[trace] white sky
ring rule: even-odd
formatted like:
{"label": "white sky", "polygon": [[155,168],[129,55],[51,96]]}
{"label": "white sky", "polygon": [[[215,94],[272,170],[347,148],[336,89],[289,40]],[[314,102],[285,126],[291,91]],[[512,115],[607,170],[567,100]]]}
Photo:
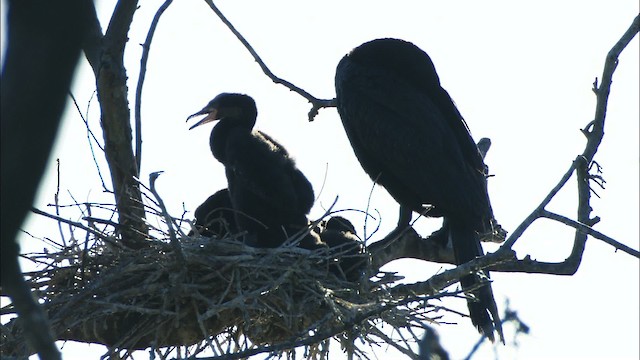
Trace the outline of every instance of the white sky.
{"label": "white sky", "polygon": [[[591,90],[594,79],[601,76],[605,55],[639,13],[637,1],[540,1],[516,4],[509,1],[403,2],[334,0],[319,2],[281,1],[218,1],[217,5],[252,45],[273,72],[320,98],[334,98],[333,77],[338,60],[353,47],[377,37],[398,37],[415,43],[432,57],[444,87],[450,92],[476,138],[490,137],[493,144],[486,161],[495,176],[488,183],[496,218],[510,232],[533,210],[583,150],[585,141],[579,130],[594,117],[595,97]],[[141,177],[146,183],[149,172],[164,170],[156,185],[172,215],[180,216],[183,204],[191,212],[208,196],[226,185],[223,168],[212,156],[208,148],[209,126],[190,131],[184,120],[220,92],[244,92],[255,98],[259,111],[257,127],[281,141],[294,156],[320,196],[311,215],[319,217],[338,195],[337,209],[366,208],[372,184],[352,153],[335,109],[322,109],[314,122],[306,122],[309,106],[304,99],[266,78],[252,58],[203,1],[175,1],[162,18],[152,46],[143,96],[143,163]],[[579,272],[572,277],[503,273],[493,273],[493,289],[501,310],[505,298],[531,328],[531,336],[519,338],[519,348],[497,347],[502,359],[639,359],[639,261],[597,240],[589,239]],[[603,166],[607,186],[592,203],[594,214],[603,218],[594,228],[638,250],[639,246],[639,140],[639,44],[637,36],[622,54],[613,82],[603,143],[595,159]],[[103,193],[88,149],[84,124],[70,104],[36,206],[49,211],[56,187],[55,158],[61,158],[61,203],[71,203],[67,188],[78,201],[113,202]],[[537,260],[560,261],[569,255],[573,233],[547,220],[537,222],[515,246],[520,258],[528,254]],[[144,1],[136,15],[127,50],[130,102],[132,110],[141,50],[151,18],[162,1]],[[445,320],[461,324],[438,327],[443,344],[454,360],[465,356],[479,336],[468,320],[450,316]],[[374,189],[371,207],[382,214],[382,229],[371,238],[378,239],[394,227],[398,208],[383,188]],[[403,259],[384,269],[397,271],[411,281],[428,278],[442,266]],[[72,91],[83,109],[94,90],[93,74],[83,59]],[[575,218],[575,178],[551,204],[550,210]],[[103,347],[66,344],[63,353],[66,359],[97,358],[105,352]],[[31,217],[24,228],[36,236],[57,238],[57,226],[53,221]],[[114,1],[96,1],[104,27],[111,13]],[[94,100],[89,118],[93,131],[101,139],[98,108]],[[436,220],[420,220],[418,230],[425,236],[440,225]],[[25,250],[42,248],[42,243],[24,235],[22,243]],[[345,214],[363,234],[363,216],[354,212]],[[495,350],[485,345],[476,359],[492,358]],[[447,301],[446,305],[466,312],[465,303]],[[379,352],[378,358],[401,358],[394,354]],[[69,211],[72,221],[80,217]]]}

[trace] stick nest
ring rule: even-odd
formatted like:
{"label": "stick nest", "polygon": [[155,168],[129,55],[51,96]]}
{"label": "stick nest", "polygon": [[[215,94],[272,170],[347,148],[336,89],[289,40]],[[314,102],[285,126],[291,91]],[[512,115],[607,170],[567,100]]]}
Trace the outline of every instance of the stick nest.
{"label": "stick nest", "polygon": [[[194,355],[206,349],[229,358],[244,358],[248,351],[282,353],[304,345],[307,358],[327,357],[329,339],[333,338],[342,342],[342,348],[361,353],[353,340],[360,338],[365,347],[386,342],[411,356],[409,345],[415,338],[411,329],[433,320],[430,312],[437,310],[418,297],[411,302],[405,297],[395,298],[387,291],[394,277],[388,273],[369,281],[364,275],[360,283],[348,282],[330,271],[329,267],[335,257],[322,250],[308,251],[289,244],[272,250],[248,247],[233,238],[213,239],[197,236],[180,238],[184,261],[180,262],[167,242],[155,240],[139,251],[125,250],[97,240],[92,247],[68,246],[58,251],[27,255],[31,260],[45,265],[43,269],[25,274],[46,309],[58,339],[105,344],[111,353],[149,348],[170,350],[183,347],[186,355]],[[28,353],[21,336],[19,320],[2,325],[2,355],[12,355]],[[409,330],[412,339],[392,339],[378,328],[385,324],[396,330]],[[6,314],[12,308],[10,304],[2,311]]]}

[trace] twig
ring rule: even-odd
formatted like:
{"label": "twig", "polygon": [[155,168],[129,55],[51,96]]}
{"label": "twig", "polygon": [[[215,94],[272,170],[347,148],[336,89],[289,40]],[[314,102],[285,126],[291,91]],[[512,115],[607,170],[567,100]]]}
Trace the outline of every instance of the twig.
{"label": "twig", "polygon": [[558,183],[543,200],[533,211],[511,234],[502,246],[507,248],[511,248],[524,232],[536,219],[540,217],[544,208],[567,182],[570,178],[576,168],[576,162],[585,160],[579,156],[572,164],[567,172],[562,177]]}
{"label": "twig", "polygon": [[95,142],[97,146],[101,149],[104,154],[105,150],[96,137],[90,128],[88,121],[89,108],[91,101],[95,95],[97,91],[94,91],[87,105],[86,115],[83,115],[80,109],[76,99],[72,92],[68,92],[80,116],[84,123],[87,130],[87,138],[90,149],[91,155],[99,176],[102,186],[103,190],[107,192],[113,192],[108,190],[104,181],[100,167],[98,164],[97,160],[91,139]]}
{"label": "twig", "polygon": [[[88,117],[84,115],[83,115],[76,98],[75,97],[72,92],[69,92],[69,95],[71,98],[77,111],[85,125],[86,129],[87,127],[88,134],[95,142],[100,149],[104,152],[104,149],[94,134],[91,130],[88,123]],[[91,101],[90,99],[88,106],[87,104],[87,116],[88,114],[88,108]],[[92,99],[95,93],[95,91],[94,90],[92,97]],[[91,142],[89,142],[90,144],[91,146]]]}
{"label": "twig", "polygon": [[[578,222],[587,226],[593,225],[598,220],[590,218],[591,209],[589,200],[590,196],[589,176],[588,169],[601,142],[604,134],[604,126],[607,105],[613,73],[617,65],[619,55],[639,30],[640,26],[640,16],[637,16],[630,27],[607,55],[600,88],[597,88],[597,79],[594,85],[594,91],[597,95],[596,115],[594,120],[590,122],[582,131],[588,139],[586,147],[582,154],[578,156],[558,183],[538,206],[512,233],[502,247],[511,248],[524,231],[537,219],[544,216],[545,207],[558,192],[567,182],[575,170],[577,171],[579,200],[578,209]],[[571,257],[565,259],[565,263],[572,262],[576,270],[579,265],[587,233],[577,230]]]}
{"label": "twig", "polygon": [[280,78],[274,75],[257,53],[248,42],[215,5],[212,0],[204,0],[220,19],[230,30],[249,52],[263,71],[274,83],[282,85],[295,92],[306,99],[312,104],[312,108],[309,113],[308,116],[309,121],[313,121],[315,117],[318,113],[319,109],[329,107],[335,107],[336,103],[335,99],[319,99],[313,96],[306,91],[298,87],[286,80]]}
{"label": "twig", "polygon": [[635,257],[640,258],[640,252],[625,245],[617,241],[606,235],[599,232],[591,227],[561,215],[546,210],[542,210],[541,216],[546,218],[560,222],[564,224],[572,227],[580,231],[604,242],[614,247],[618,250],[623,251]]}
{"label": "twig", "polygon": [[169,231],[170,241],[175,253],[177,260],[183,267],[186,263],[185,258],[180,244],[176,236],[175,231],[173,227],[173,222],[172,218],[169,214],[162,199],[156,190],[155,186],[155,182],[159,176],[163,171],[157,171],[159,172],[154,172],[149,175],[150,189],[157,201],[160,207]]}
{"label": "twig", "polygon": [[[56,215],[60,216],[59,198],[60,182],[60,158],[56,159],[56,170],[57,176],[56,191],[54,194],[54,200]],[[58,227],[62,242],[63,246],[65,247],[67,246],[65,236],[60,222],[58,222]]]}
{"label": "twig", "polygon": [[140,70],[136,89],[135,104],[134,108],[135,116],[135,132],[136,136],[135,141],[135,153],[137,168],[139,172],[141,168],[142,138],[141,105],[142,89],[146,74],[148,58],[153,37],[161,16],[171,4],[173,0],[166,0],[158,9],[152,21],[144,44],[142,44],[142,52]]}
{"label": "twig", "polygon": [[283,351],[288,349],[315,344],[349,330],[369,318],[383,313],[396,307],[406,305],[413,302],[437,299],[452,295],[449,293],[441,293],[431,296],[420,296],[422,297],[409,296],[400,301],[392,302],[383,302],[373,309],[359,313],[352,319],[333,329],[296,340],[267,346],[262,346],[234,353],[228,353],[220,356],[197,358],[193,357],[187,358],[194,360],[230,360],[246,358],[262,353]]}
{"label": "twig", "polygon": [[47,213],[36,208],[32,206],[31,210],[33,213],[47,217],[57,221],[65,223],[76,227],[84,230],[93,234],[101,239],[107,243],[122,248],[122,245],[108,236],[103,234],[100,232],[90,228],[78,222],[71,221],[55,215]]}

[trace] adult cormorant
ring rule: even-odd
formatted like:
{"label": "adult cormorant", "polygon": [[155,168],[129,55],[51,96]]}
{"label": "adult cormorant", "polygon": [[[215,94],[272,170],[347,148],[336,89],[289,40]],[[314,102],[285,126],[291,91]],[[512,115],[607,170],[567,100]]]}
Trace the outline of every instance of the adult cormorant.
{"label": "adult cormorant", "polygon": [[[465,122],[446,90],[442,88],[433,63],[426,53],[410,42],[388,38],[370,41],[354,49],[341,60],[337,67],[335,81],[338,111],[354,152],[366,173],[376,182],[382,185],[402,207],[399,225],[407,226],[411,218],[411,211],[424,213],[427,205],[432,206],[426,216],[444,217],[457,264],[462,264],[484,254],[478,236],[490,231],[493,215],[487,191],[486,172],[483,160]],[[461,278],[462,288],[473,295],[476,299],[468,301],[470,318],[479,331],[493,341],[495,329],[502,339],[501,323],[488,278],[488,272],[484,271]]]}
{"label": "adult cormorant", "polygon": [[[214,236],[220,238],[227,234],[237,232],[237,227],[234,213],[228,189],[227,188],[218,191],[209,197],[200,205],[196,209],[194,213],[195,221],[195,226],[200,235],[208,237]],[[189,236],[193,235],[193,231],[190,231]]]}
{"label": "adult cormorant", "polygon": [[[214,121],[219,121],[214,127],[210,137],[210,146],[214,157],[224,165],[228,184],[229,193],[238,229],[248,233],[247,243],[259,247],[277,247],[291,236],[306,229],[308,225],[307,216],[314,202],[314,193],[311,184],[299,169],[285,148],[265,133],[253,130],[257,116],[257,109],[253,99],[245,94],[222,93],[209,102],[203,109],[192,115],[188,119],[202,115],[207,115],[189,129]],[[315,239],[305,239],[300,244],[306,247],[314,247]]]}
{"label": "adult cormorant", "polygon": [[337,263],[334,267],[330,267],[330,270],[340,276],[344,276],[348,281],[355,282],[359,280],[366,264],[366,259],[363,251],[363,247],[356,234],[355,226],[348,220],[339,216],[333,216],[324,223],[320,235],[321,240],[329,247],[330,254],[336,257]]}

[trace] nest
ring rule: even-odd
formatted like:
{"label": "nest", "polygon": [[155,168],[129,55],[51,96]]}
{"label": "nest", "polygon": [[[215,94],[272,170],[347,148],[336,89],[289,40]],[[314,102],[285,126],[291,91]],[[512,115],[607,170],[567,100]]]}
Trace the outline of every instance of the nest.
{"label": "nest", "polygon": [[[150,241],[147,247],[134,251],[122,249],[101,241],[94,241],[93,247],[68,246],[59,251],[27,255],[32,260],[46,265],[43,269],[25,274],[47,312],[58,339],[104,344],[109,348],[110,354],[125,352],[125,356],[135,349],[154,348],[161,355],[183,347],[185,355],[195,355],[207,349],[226,358],[243,358],[258,352],[283,353],[304,345],[306,358],[327,358],[329,349],[328,340],[332,338],[341,342],[343,349],[365,353],[354,345],[357,338],[367,348],[372,344],[387,343],[414,357],[409,344],[417,339],[411,330],[431,321],[437,308],[428,305],[424,298],[393,297],[387,290],[395,278],[390,274],[380,273],[371,280],[365,274],[359,283],[350,282],[329,269],[336,256],[321,249],[312,251],[296,247],[294,243],[273,249],[252,248],[231,237],[212,239],[200,236],[186,236],[180,239],[183,256],[182,260],[174,253],[168,241]],[[15,356],[30,353],[22,339],[19,319],[2,326],[2,354]],[[383,325],[407,334],[407,329],[412,336],[393,339],[379,328]],[[3,313],[11,310],[10,304]]]}

